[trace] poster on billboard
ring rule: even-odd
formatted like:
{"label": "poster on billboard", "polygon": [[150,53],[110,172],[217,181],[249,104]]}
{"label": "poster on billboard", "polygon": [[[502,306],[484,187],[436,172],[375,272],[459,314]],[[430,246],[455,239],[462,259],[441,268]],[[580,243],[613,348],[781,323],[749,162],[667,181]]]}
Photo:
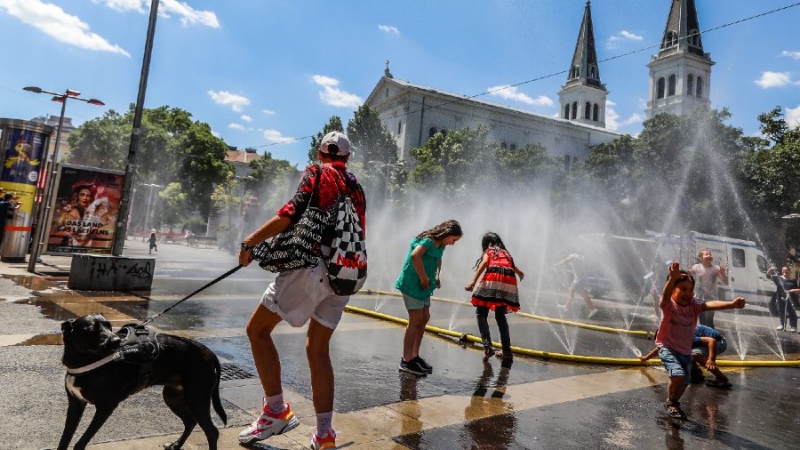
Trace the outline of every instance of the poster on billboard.
{"label": "poster on billboard", "polygon": [[50,227],[46,253],[51,254],[69,254],[78,253],[111,254],[115,235],[121,197],[124,185],[124,173],[80,166],[61,165],[57,179],[55,199],[51,209]]}
{"label": "poster on billboard", "polygon": [[29,231],[33,220],[32,216],[34,203],[34,199],[41,171],[47,138],[47,134],[20,128],[8,128],[6,132],[6,147],[3,151],[2,165],[0,169],[0,187],[4,187],[5,193],[13,193],[13,200],[21,205],[17,211],[17,221]]}

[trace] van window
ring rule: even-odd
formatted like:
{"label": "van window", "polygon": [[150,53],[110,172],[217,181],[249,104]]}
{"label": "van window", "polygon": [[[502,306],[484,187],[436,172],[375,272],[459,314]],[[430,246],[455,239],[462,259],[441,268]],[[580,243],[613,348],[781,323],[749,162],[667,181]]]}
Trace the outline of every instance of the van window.
{"label": "van window", "polygon": [[766,273],[768,269],[768,263],[765,257],[761,255],[757,255],[757,259],[756,257],[758,267],[759,269],[762,273]]}
{"label": "van window", "polygon": [[732,263],[733,267],[745,267],[745,253],[744,249],[738,248],[732,248]]}

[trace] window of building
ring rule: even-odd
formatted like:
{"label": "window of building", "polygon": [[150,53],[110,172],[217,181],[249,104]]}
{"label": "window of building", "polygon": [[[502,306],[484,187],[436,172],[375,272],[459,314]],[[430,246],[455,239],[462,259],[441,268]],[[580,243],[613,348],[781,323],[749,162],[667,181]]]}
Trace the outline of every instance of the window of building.
{"label": "window of building", "polygon": [[691,45],[696,47],[699,46],[699,42],[700,38],[699,32],[697,29],[693,29],[688,31],[687,42]]}
{"label": "window of building", "polygon": [[445,136],[446,138],[448,131],[447,129],[441,129],[440,132],[444,138]]}
{"label": "window of building", "polygon": [[656,98],[660,99],[665,97],[665,79],[662,77],[658,79],[657,84],[657,94]]}
{"label": "window of building", "polygon": [[500,145],[501,148],[505,150],[506,148],[507,150],[508,146],[506,142],[504,140]]}
{"label": "window of building", "polygon": [[569,119],[570,113],[570,108],[569,104],[566,104],[564,108],[564,113],[563,118],[565,119]]}
{"label": "window of building", "polygon": [[429,129],[429,133],[428,137],[431,138],[436,134],[438,130],[437,131],[436,127],[432,127]]}
{"label": "window of building", "polygon": [[590,74],[590,78],[592,79],[596,79],[596,67],[593,65],[592,64],[589,68]]}
{"label": "window of building", "polygon": [[386,88],[385,93],[385,97],[388,98],[389,96],[389,88]]}
{"label": "window of building", "polygon": [[511,144],[509,148],[510,148],[511,151],[513,151],[517,149],[517,145],[515,144]]}
{"label": "window of building", "polygon": [[574,66],[573,69],[573,73],[572,78],[578,78],[580,75],[580,70],[579,66]]}
{"label": "window of building", "polygon": [[591,116],[591,104],[590,102],[586,102],[585,104],[584,111],[584,119],[589,120]]}
{"label": "window of building", "polygon": [[578,106],[577,102],[573,102],[572,106],[571,117],[573,120],[577,118],[577,110]]}
{"label": "window of building", "polygon": [[696,80],[696,96],[699,100],[699,98],[703,98],[704,92],[704,82],[703,78],[698,76]]}
{"label": "window of building", "polygon": [[675,74],[673,74],[669,76],[668,87],[668,91],[667,95],[670,96],[674,96],[676,92],[676,81],[677,79]]}
{"label": "window of building", "polygon": [[397,135],[398,134],[399,136],[402,132],[402,121],[398,121]]}
{"label": "window of building", "polygon": [[594,104],[593,109],[593,116],[592,120],[596,122],[600,119],[598,119],[599,115],[599,106],[598,104]]}
{"label": "window of building", "polygon": [[689,74],[687,78],[687,95],[689,96],[693,96],[694,94],[694,76],[693,74]]}
{"label": "window of building", "polygon": [[674,46],[677,45],[678,39],[678,33],[675,31],[669,31],[666,35],[665,37],[664,44],[663,48],[669,48]]}

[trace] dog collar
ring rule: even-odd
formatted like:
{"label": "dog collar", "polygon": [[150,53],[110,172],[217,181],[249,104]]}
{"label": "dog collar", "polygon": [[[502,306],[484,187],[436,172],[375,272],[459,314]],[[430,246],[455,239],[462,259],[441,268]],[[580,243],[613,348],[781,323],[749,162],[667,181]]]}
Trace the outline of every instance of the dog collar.
{"label": "dog collar", "polygon": [[120,352],[116,352],[105,357],[95,362],[85,366],[78,368],[67,368],[67,374],[76,375],[84,373],[93,370],[106,364],[110,362],[120,360],[124,358],[124,355]]}

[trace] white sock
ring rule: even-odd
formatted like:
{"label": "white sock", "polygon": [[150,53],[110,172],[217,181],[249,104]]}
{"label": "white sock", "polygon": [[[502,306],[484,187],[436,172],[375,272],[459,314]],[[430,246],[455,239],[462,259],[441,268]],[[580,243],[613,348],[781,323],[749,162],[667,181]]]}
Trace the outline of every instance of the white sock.
{"label": "white sock", "polygon": [[266,400],[267,405],[270,412],[277,414],[284,412],[286,409],[286,405],[282,393],[277,395],[267,397]]}
{"label": "white sock", "polygon": [[328,412],[324,413],[320,413],[316,414],[317,432],[317,436],[321,437],[327,435],[328,431],[332,430],[332,412]]}

